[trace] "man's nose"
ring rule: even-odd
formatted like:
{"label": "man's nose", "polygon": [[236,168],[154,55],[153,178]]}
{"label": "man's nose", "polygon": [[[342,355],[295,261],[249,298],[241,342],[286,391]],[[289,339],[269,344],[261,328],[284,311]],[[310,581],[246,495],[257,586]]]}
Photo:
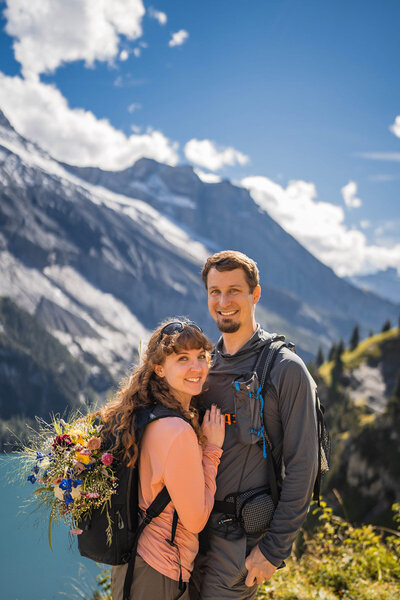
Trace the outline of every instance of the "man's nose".
{"label": "man's nose", "polygon": [[228,306],[230,304],[230,300],[228,294],[221,293],[219,299],[219,305],[222,307]]}

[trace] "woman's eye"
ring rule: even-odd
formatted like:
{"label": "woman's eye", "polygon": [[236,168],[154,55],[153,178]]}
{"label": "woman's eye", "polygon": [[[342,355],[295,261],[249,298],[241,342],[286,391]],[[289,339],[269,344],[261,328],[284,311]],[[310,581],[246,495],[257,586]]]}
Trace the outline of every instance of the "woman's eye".
{"label": "woman's eye", "polygon": [[187,357],[185,356],[181,356],[178,358],[178,362],[182,362],[187,360]]}
{"label": "woman's eye", "polygon": [[205,360],[206,358],[206,354],[203,353],[199,355],[198,358],[200,360]]}

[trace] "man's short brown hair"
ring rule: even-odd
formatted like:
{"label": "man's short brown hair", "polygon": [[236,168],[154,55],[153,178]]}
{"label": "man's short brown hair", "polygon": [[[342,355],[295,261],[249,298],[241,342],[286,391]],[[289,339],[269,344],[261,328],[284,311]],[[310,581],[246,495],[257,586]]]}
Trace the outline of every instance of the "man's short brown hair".
{"label": "man's short brown hair", "polygon": [[202,278],[207,290],[207,282],[208,274],[211,268],[215,268],[219,271],[231,271],[239,268],[243,269],[251,294],[259,283],[259,272],[256,262],[244,254],[238,251],[227,250],[216,253],[208,258],[202,270]]}

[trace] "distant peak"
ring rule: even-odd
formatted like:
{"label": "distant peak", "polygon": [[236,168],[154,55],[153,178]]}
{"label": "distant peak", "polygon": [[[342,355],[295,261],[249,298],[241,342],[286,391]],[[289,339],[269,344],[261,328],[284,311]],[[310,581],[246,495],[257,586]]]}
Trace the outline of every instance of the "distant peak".
{"label": "distant peak", "polygon": [[14,129],[9,121],[6,117],[3,111],[0,108],[0,126],[8,128],[12,130]]}

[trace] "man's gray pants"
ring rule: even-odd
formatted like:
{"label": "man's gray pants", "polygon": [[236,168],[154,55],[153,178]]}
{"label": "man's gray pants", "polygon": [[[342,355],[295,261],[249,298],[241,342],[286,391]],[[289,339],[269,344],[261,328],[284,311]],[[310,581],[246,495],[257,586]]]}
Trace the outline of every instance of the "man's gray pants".
{"label": "man's gray pants", "polygon": [[199,553],[196,559],[193,573],[189,584],[190,600],[250,600],[254,598],[257,592],[257,583],[251,587],[245,586],[245,579],[247,575],[247,570],[245,566],[245,560],[250,550],[248,546],[246,537],[234,540],[229,540],[213,535],[208,535],[207,539],[209,547],[205,554]]}

